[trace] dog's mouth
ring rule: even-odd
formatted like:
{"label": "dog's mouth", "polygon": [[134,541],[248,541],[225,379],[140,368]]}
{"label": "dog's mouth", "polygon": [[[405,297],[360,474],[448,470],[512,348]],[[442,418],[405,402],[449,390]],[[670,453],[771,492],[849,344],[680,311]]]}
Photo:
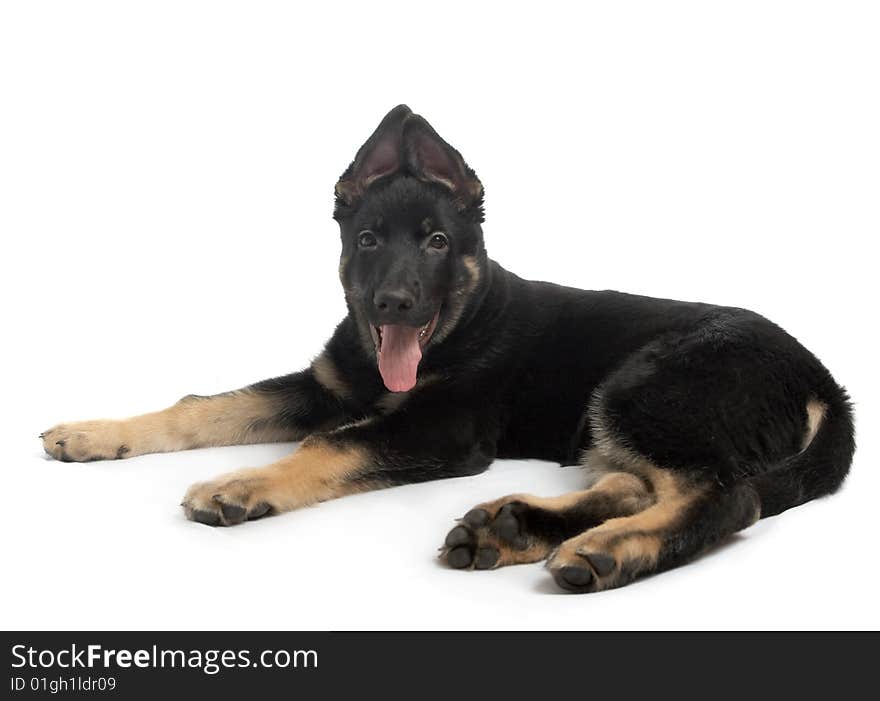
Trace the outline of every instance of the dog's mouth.
{"label": "dog's mouth", "polygon": [[439,310],[428,323],[420,327],[401,325],[382,325],[377,327],[370,324],[370,329],[377,352],[379,372],[387,389],[393,392],[405,392],[411,390],[417,382],[418,365],[422,357],[422,351],[428,344],[438,323]]}

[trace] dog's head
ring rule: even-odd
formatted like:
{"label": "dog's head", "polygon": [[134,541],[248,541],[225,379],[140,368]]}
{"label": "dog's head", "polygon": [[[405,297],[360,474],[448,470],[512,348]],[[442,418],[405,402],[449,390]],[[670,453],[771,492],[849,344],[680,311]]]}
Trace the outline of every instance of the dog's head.
{"label": "dog's head", "polygon": [[365,348],[375,353],[385,386],[396,393],[414,388],[422,355],[449,336],[485,281],[486,259],[481,227],[483,187],[457,151],[440,138],[427,122],[402,104],[389,112],[337,183],[335,217],[340,226],[342,241],[340,275],[350,313],[358,324]]}

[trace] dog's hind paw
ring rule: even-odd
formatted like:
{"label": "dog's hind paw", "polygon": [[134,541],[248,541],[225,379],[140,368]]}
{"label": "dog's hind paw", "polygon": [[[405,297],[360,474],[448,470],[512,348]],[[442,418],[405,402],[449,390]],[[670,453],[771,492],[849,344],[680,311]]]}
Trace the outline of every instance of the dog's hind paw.
{"label": "dog's hind paw", "polygon": [[565,541],[549,555],[546,565],[557,584],[565,590],[576,593],[596,592],[625,585],[641,574],[653,571],[655,564],[655,536],[637,531],[630,532],[625,529],[618,529],[607,532],[600,528],[596,528]]}
{"label": "dog's hind paw", "polygon": [[514,496],[481,505],[469,511],[447,535],[440,556],[450,567],[457,569],[492,569],[502,566],[536,562],[545,558],[551,549],[551,545],[528,531],[522,517],[529,507]]}

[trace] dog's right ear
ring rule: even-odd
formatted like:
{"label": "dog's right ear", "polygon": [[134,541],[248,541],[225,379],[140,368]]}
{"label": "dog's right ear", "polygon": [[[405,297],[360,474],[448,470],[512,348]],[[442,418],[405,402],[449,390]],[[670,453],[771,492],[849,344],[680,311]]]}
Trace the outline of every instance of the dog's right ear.
{"label": "dog's right ear", "polygon": [[401,104],[390,111],[383,119],[372,135],[360,149],[354,160],[338,181],[335,190],[338,201],[343,204],[350,205],[363,194],[367,187],[377,180],[397,172],[402,166],[402,145],[403,123],[413,113],[408,106]]}

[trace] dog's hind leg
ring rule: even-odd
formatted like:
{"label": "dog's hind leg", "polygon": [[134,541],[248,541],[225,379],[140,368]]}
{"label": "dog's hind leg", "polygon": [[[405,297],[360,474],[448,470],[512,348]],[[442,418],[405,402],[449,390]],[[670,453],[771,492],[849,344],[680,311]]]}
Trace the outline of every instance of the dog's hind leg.
{"label": "dog's hind leg", "polygon": [[656,498],[653,505],[634,515],[612,519],[564,541],[548,558],[546,565],[561,588],[575,592],[592,592],[622,586],[638,577],[666,570],[686,562],[734,533],[751,525],[760,517],[760,503],[757,493],[749,485],[741,484],[728,488],[706,482],[692,482],[674,471],[655,469],[651,476],[652,490]]}
{"label": "dog's hind leg", "polygon": [[618,471],[605,471],[599,474],[594,484],[588,489],[548,498],[522,494],[511,495],[479,505],[470,510],[448,534],[440,555],[453,568],[489,569],[507,565],[536,562],[545,558],[557,546],[567,539],[609,519],[637,513],[651,506],[656,499],[649,485],[637,475]]}
{"label": "dog's hind leg", "polygon": [[58,460],[73,462],[127,458],[147,453],[168,452],[205,447],[299,440],[314,431],[338,425],[348,419],[341,394],[343,389],[322,356],[308,369],[302,372],[257,383],[245,388],[212,396],[189,395],[167,409],[122,420],[97,420],[56,425],[40,435],[45,451]]}
{"label": "dog's hind leg", "polygon": [[834,491],[844,478],[852,453],[852,424],[845,398],[824,370],[789,337],[759,318],[736,316],[718,319],[686,336],[669,338],[635,353],[595,391],[590,407],[591,440],[599,453],[649,482],[656,503],[635,515],[611,519],[563,542],[547,564],[559,586],[580,593],[622,586],[636,578],[684,564],[765,516]]}

